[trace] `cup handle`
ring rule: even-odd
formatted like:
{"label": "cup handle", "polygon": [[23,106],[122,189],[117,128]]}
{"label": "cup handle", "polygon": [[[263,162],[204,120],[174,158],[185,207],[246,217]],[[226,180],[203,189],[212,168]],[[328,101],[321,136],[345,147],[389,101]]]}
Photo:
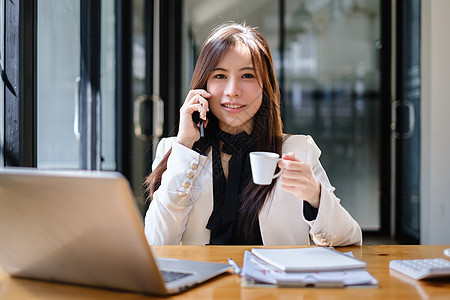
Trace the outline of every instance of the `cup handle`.
{"label": "cup handle", "polygon": [[273,176],[272,179],[274,179],[280,176],[282,172],[282,170],[281,170]]}
{"label": "cup handle", "polygon": [[[274,179],[280,176],[282,172],[282,170],[281,170],[273,176],[272,179]],[[283,159],[281,157],[280,159],[279,157],[278,162]]]}

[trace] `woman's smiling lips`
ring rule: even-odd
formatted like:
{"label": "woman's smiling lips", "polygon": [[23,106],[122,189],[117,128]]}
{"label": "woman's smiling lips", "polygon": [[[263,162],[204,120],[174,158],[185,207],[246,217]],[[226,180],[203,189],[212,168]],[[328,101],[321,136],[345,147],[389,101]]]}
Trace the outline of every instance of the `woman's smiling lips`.
{"label": "woman's smiling lips", "polygon": [[243,110],[246,106],[246,105],[239,104],[233,103],[222,103],[222,107],[223,107],[225,111],[230,112],[237,113]]}

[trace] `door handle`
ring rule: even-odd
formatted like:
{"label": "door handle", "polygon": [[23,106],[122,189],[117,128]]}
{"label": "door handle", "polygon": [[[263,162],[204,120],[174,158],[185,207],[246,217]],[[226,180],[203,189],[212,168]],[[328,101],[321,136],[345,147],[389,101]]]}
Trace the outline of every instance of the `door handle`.
{"label": "door handle", "polygon": [[[142,95],[134,100],[133,109],[133,121],[134,135],[139,139],[143,141],[150,139],[157,139],[161,137],[163,133],[164,115],[164,102],[159,96],[155,95],[150,96],[146,95]],[[150,116],[152,117],[151,122],[152,120],[151,127],[148,117]]]}
{"label": "door handle", "polygon": [[80,141],[80,137],[81,137],[79,125],[80,113],[79,93],[81,78],[82,77],[77,76],[75,80],[74,105],[74,115],[73,130],[77,141]]}
{"label": "door handle", "polygon": [[[405,139],[409,138],[413,135],[415,128],[415,112],[414,105],[410,101],[406,100],[397,100],[392,103],[391,107],[392,111],[391,118],[391,129],[393,137],[397,139]],[[407,114],[409,116],[407,124],[405,121]],[[403,113],[402,118],[398,117]],[[403,123],[398,123],[401,121]]]}

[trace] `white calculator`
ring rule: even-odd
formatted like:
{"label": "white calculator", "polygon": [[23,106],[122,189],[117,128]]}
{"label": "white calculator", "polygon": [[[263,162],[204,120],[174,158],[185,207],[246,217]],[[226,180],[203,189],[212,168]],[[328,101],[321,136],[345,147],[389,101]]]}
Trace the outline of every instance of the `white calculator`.
{"label": "white calculator", "polygon": [[425,259],[403,260],[394,260],[390,261],[389,265],[390,269],[392,269],[401,273],[417,280],[430,278],[441,277],[450,277],[450,261],[440,258],[436,258],[434,259]]}

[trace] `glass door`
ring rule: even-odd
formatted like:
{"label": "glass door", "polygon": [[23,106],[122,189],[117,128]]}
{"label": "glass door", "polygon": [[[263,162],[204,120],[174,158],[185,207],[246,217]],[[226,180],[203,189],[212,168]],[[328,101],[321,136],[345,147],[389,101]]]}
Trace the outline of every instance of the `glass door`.
{"label": "glass door", "polygon": [[332,1],[320,4],[315,1],[296,1],[292,0],[285,3],[285,36],[283,65],[285,72],[282,89],[284,105],[284,122],[287,133],[310,134],[322,150],[321,161],[342,204],[366,231],[381,231],[380,211],[381,203],[380,187],[380,143],[381,113],[379,55],[380,39],[380,1]]}
{"label": "glass door", "polygon": [[420,122],[420,97],[421,93],[420,70],[420,12],[421,8],[420,0],[399,0],[397,4],[397,43],[396,94],[397,98],[392,104],[392,126],[395,149],[395,185],[396,207],[396,235],[402,242],[416,244],[420,242]]}
{"label": "glass door", "polygon": [[311,135],[322,150],[321,161],[343,205],[359,223],[364,230],[378,232],[382,229],[381,216],[381,168],[390,168],[389,161],[381,161],[380,142],[382,119],[380,91],[380,50],[381,46],[380,23],[380,1],[317,1],[313,0],[247,1],[219,1],[185,0],[184,23],[184,49],[185,67],[184,94],[187,88],[197,52],[210,30],[216,25],[228,20],[246,23],[259,29],[271,46],[278,80],[282,91],[282,110],[285,133]]}
{"label": "glass door", "polygon": [[160,102],[152,101],[153,75],[153,1],[135,0],[131,1],[92,0],[64,1],[39,0],[37,18],[38,27],[37,98],[37,140],[38,150],[37,168],[50,169],[86,169],[119,171],[128,178],[139,204],[142,206],[145,200],[143,182],[150,169],[152,159],[153,131],[162,126],[152,123],[154,119],[160,120]]}
{"label": "glass door", "polygon": [[162,134],[163,112],[163,104],[158,94],[159,90],[154,88],[156,79],[154,75],[159,71],[155,69],[160,65],[156,64],[158,52],[153,42],[158,39],[154,36],[158,19],[154,18],[159,10],[157,1],[133,0],[131,4],[131,46],[130,51],[131,55],[130,66],[130,102],[123,98],[123,105],[128,107],[130,119],[129,126],[123,124],[123,130],[128,127],[129,131],[123,133],[128,136],[129,145],[123,144],[123,160],[128,162],[128,176],[143,213],[146,199],[145,189],[143,184],[146,177],[151,171],[151,165],[153,157],[153,153],[159,138]]}
{"label": "glass door", "polygon": [[80,68],[80,1],[65,0],[61,1],[40,0],[38,4],[38,23],[37,44],[38,48],[37,55],[38,59],[37,74],[38,87],[37,92],[38,114],[37,135],[37,168],[67,168],[76,169],[80,167],[80,157],[78,111],[77,89],[79,84]]}
{"label": "glass door", "polygon": [[45,169],[93,169],[116,170],[115,137],[115,83],[114,79],[115,61],[115,38],[114,33],[115,13],[113,1],[61,0],[63,1],[39,0],[37,15],[37,167]]}

